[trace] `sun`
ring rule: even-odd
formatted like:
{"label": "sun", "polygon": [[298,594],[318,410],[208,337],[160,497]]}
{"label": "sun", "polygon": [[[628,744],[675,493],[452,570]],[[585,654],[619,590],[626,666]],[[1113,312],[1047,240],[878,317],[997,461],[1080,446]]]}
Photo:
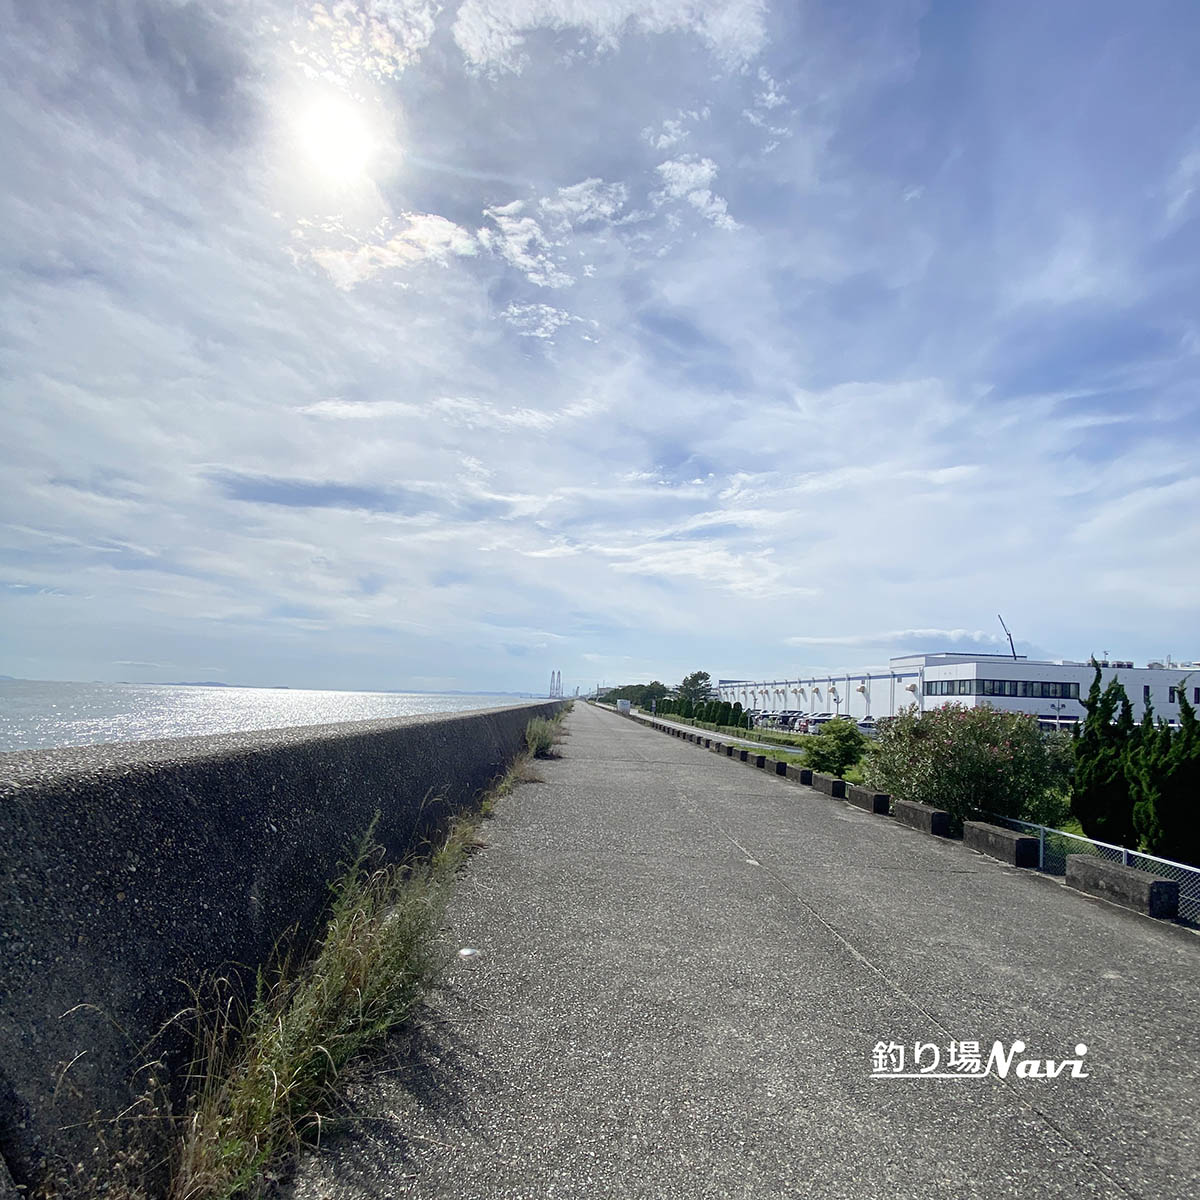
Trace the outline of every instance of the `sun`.
{"label": "sun", "polygon": [[376,141],[370,124],[360,107],[344,97],[326,96],[310,102],[301,112],[298,123],[298,136],[300,145],[311,166],[329,181],[336,183],[351,183],[364,175],[376,149]]}

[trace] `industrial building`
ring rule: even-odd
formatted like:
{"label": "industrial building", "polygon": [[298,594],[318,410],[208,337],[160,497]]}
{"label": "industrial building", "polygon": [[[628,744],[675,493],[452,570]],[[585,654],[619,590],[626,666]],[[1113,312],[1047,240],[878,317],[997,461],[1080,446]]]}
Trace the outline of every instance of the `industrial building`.
{"label": "industrial building", "polygon": [[[913,703],[922,711],[945,704],[980,705],[1036,716],[1043,724],[1069,728],[1086,715],[1083,704],[1094,676],[1094,666],[1085,662],[1036,660],[1023,656],[946,652],[908,654],[890,659],[889,665],[763,681],[718,680],[719,697],[759,712],[833,713],[858,719],[890,717]],[[1148,702],[1164,720],[1178,718],[1179,687],[1185,688],[1188,701],[1200,708],[1200,663],[1167,661],[1137,667],[1130,661],[1102,660],[1102,686],[1115,678],[1120,680],[1133,706],[1135,719],[1140,719]]]}

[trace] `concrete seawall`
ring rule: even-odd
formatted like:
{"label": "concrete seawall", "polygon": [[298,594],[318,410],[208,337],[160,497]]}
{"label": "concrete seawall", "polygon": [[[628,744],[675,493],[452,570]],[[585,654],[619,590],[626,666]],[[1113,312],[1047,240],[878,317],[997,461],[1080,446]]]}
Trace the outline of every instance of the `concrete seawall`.
{"label": "concrete seawall", "polygon": [[182,1028],[154,1042],[160,1027],[191,1001],[186,985],[231,963],[252,968],[266,961],[279,938],[294,926],[302,937],[315,933],[331,881],[378,811],[377,837],[393,860],[420,849],[447,819],[500,775],[522,747],[527,721],[559,711],[561,701],[476,712],[0,755],[0,1155],[19,1184],[33,1179],[51,1142],[67,1152],[89,1138],[87,1130],[57,1133],[99,1112],[112,1115],[129,1102],[129,1072],[143,1060],[147,1043],[176,1067],[188,1049]]}

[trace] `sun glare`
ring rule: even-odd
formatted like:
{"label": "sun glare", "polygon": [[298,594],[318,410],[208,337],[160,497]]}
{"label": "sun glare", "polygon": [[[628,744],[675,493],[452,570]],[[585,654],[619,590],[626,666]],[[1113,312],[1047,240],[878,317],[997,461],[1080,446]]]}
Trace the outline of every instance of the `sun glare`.
{"label": "sun glare", "polygon": [[364,174],[376,148],[371,129],[360,108],[347,99],[339,97],[325,97],[311,103],[303,112],[299,124],[299,138],[305,154],[313,166],[331,182],[350,183]]}

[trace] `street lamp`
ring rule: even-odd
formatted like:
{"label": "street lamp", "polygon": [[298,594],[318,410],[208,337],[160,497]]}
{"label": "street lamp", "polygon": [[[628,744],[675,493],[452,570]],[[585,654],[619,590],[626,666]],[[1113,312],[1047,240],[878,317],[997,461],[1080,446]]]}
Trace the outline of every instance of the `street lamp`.
{"label": "street lamp", "polygon": [[1061,713],[1068,706],[1063,702],[1051,702],[1049,706],[1055,713],[1055,731],[1059,733],[1060,729]]}

